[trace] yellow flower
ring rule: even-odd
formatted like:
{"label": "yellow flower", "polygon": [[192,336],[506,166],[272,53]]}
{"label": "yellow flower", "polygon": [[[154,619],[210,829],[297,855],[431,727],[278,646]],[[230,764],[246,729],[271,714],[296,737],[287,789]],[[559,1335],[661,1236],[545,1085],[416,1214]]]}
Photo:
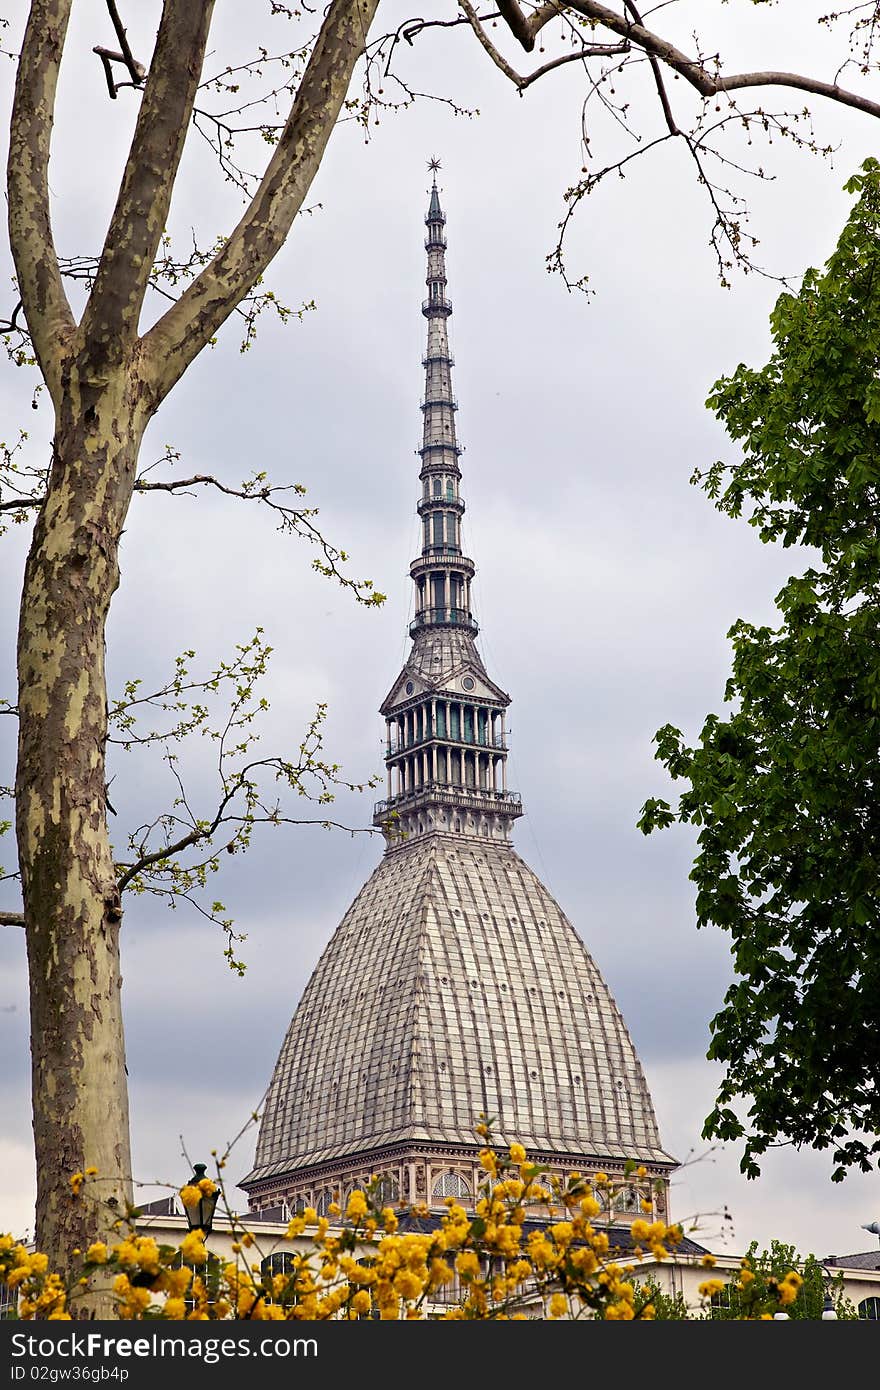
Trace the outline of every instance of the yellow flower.
{"label": "yellow flower", "polygon": [[198,1265],[207,1263],[208,1253],[204,1241],[204,1233],[200,1230],[195,1230],[188,1233],[181,1242],[180,1248],[182,1257],[187,1263]]}
{"label": "yellow flower", "polygon": [[416,1300],[423,1290],[423,1282],[416,1274],[409,1270],[400,1270],[394,1277],[393,1286],[396,1293],[401,1297],[407,1300]]}
{"label": "yellow flower", "polygon": [[88,1262],[96,1264],[105,1264],[108,1257],[108,1250],[105,1243],[100,1241],[92,1244],[87,1251],[86,1258]]}
{"label": "yellow flower", "polygon": [[637,1219],[633,1221],[631,1229],[632,1239],[636,1242],[641,1242],[648,1241],[651,1237],[650,1228],[647,1222],[641,1219]]}
{"label": "yellow flower", "polygon": [[520,1143],[511,1143],[509,1150],[510,1161],[518,1165],[526,1162],[526,1150]]}
{"label": "yellow flower", "polygon": [[85,1174],[81,1172],[76,1172],[70,1176],[70,1186],[74,1197],[78,1196],[85,1180]]}
{"label": "yellow flower", "polygon": [[181,1320],[185,1318],[186,1314],[186,1306],[185,1302],[182,1298],[172,1297],[167,1299],[164,1305],[163,1312],[165,1317],[172,1320]]}
{"label": "yellow flower", "polygon": [[202,1196],[212,1196],[217,1190],[217,1186],[210,1178],[204,1177],[198,1182],[198,1188]]}
{"label": "yellow flower", "polygon": [[725,1287],[723,1280],[715,1278],[705,1281],[699,1285],[698,1291],[701,1297],[705,1299],[709,1299],[713,1296],[720,1293]]}
{"label": "yellow flower", "polygon": [[85,1168],[84,1172],[86,1177],[93,1177],[97,1175],[99,1170],[94,1166],[90,1166]]}
{"label": "yellow flower", "polygon": [[556,1293],[551,1297],[550,1304],[550,1318],[555,1319],[566,1317],[568,1313],[568,1303],[564,1294],[560,1293]]}
{"label": "yellow flower", "polygon": [[713,1268],[716,1263],[716,1257],[708,1253],[702,1257],[701,1262],[702,1267],[707,1268]]}
{"label": "yellow flower", "polygon": [[362,1314],[368,1313],[371,1309],[372,1305],[372,1301],[370,1293],[364,1289],[360,1289],[354,1295],[351,1301],[351,1305],[356,1314]]}
{"label": "yellow flower", "polygon": [[465,1279],[478,1278],[480,1271],[479,1260],[475,1252],[469,1250],[460,1252],[455,1261],[456,1269],[461,1277]]}
{"label": "yellow flower", "polygon": [[367,1203],[365,1195],[363,1191],[356,1189],[351,1194],[347,1205],[346,1214],[347,1219],[357,1221],[366,1216],[367,1210]]}
{"label": "yellow flower", "polygon": [[181,1188],[179,1193],[182,1204],[186,1207],[197,1205],[201,1198],[201,1193],[199,1187],[193,1184],[187,1184]]}

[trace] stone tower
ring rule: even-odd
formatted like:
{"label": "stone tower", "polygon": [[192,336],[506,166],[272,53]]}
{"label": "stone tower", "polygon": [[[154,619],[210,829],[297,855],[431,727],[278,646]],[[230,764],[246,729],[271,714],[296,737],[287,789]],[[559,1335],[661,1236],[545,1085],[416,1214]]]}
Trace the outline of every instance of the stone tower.
{"label": "stone tower", "polygon": [[[374,823],[385,832],[386,851],[322,954],[292,1019],[271,1080],[252,1171],[243,1182],[253,1207],[314,1205],[319,1212],[376,1173],[382,1175],[386,1199],[441,1205],[447,1196],[472,1205],[480,1175],[474,1126],[481,1112],[494,1118],[497,1138],[524,1143],[533,1158],[560,1172],[602,1170],[619,1177],[628,1158],[646,1166],[649,1181],[666,1180],[674,1162],[662,1149],[648,1087],[628,1030],[598,969],[556,901],[511,846],[510,829],[522,811],[519,793],[507,789],[506,693],[490,679],[475,644],[478,627],[470,606],[474,562],[463,554],[461,473],[447,324],[453,308],[447,293],[445,222],[434,173],[427,218],[427,296],[421,308],[427,322],[420,481],[421,553],[409,568],[416,592],[410,656],[380,709],[386,721],[387,796],[375,808]],[[618,1219],[638,1210],[640,1192],[633,1185],[623,1188]]]}

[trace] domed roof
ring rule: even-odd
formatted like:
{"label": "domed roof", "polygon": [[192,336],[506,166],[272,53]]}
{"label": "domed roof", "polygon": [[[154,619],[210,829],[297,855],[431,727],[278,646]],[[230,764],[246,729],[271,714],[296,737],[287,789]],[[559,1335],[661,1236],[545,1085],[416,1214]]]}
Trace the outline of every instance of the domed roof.
{"label": "domed roof", "polygon": [[509,844],[434,832],[388,852],[347,911],[308,983],[285,1038],[270,1086],[249,1183],[402,1141],[474,1144],[474,1125],[481,1111],[494,1118],[497,1138],[523,1142],[531,1151],[666,1163],[648,1088],[631,1038],[600,972],[554,898]]}

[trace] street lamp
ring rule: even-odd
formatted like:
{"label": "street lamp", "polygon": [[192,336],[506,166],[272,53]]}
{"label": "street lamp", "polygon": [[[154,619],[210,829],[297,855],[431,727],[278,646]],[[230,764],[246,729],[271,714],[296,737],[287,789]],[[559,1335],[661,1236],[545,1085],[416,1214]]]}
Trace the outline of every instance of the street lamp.
{"label": "street lamp", "polygon": [[190,1202],[183,1201],[184,1210],[190,1230],[201,1230],[205,1236],[211,1234],[213,1220],[220,1193],[219,1188],[212,1183],[209,1190],[203,1190],[202,1183],[206,1188],[210,1181],[206,1176],[207,1169],[205,1164],[195,1164],[192,1178],[183,1190],[194,1189],[198,1192],[198,1199]]}

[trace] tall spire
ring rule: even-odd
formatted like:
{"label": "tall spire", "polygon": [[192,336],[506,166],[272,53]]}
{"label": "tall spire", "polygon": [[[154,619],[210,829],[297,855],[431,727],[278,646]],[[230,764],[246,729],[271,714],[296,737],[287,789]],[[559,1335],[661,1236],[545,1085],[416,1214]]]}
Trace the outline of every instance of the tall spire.
{"label": "tall spire", "polygon": [[408,662],[382,706],[387,728],[387,797],[376,806],[374,821],[385,829],[390,849],[407,837],[439,831],[507,839],[511,821],[521,814],[520,796],[506,789],[507,744],[505,718],[510,697],[490,680],[473,641],[479,629],[471,608],[471,587],[476,565],[462,552],[461,525],[465,505],[460,492],[462,450],[457,441],[448,323],[453,307],[447,294],[445,218],[436,181],[439,159],[428,162],[434,176],[426,218],[427,296],[421,307],[427,322],[420,479],[421,554],[409,566],[415,589],[415,613],[409,631],[414,643]]}

